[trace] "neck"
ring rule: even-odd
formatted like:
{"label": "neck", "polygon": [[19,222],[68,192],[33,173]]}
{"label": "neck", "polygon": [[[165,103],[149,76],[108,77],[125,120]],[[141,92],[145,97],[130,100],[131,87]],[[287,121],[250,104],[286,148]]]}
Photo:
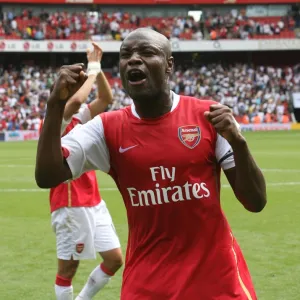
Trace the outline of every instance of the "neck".
{"label": "neck", "polygon": [[154,97],[153,96],[148,99],[144,97],[143,97],[142,101],[134,101],[135,108],[137,113],[140,117],[141,118],[156,118],[161,116],[171,111],[173,103],[173,99],[172,94],[169,90],[161,94]]}

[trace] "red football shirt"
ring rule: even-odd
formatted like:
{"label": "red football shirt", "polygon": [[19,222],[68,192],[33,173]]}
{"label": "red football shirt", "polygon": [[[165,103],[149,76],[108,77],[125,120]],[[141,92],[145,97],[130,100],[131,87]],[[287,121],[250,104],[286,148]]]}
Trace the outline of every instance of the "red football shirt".
{"label": "red football shirt", "polygon": [[200,100],[173,94],[173,106],[171,112],[157,119],[140,119],[135,110],[134,105],[120,111],[105,113],[83,126],[78,127],[62,139],[62,145],[70,152],[67,161],[75,179],[83,172],[93,169],[99,169],[110,174],[114,179],[122,195],[127,210],[129,233],[126,259],[121,296],[121,300],[179,300],[183,299],[194,300],[227,300],[231,299],[254,300],[256,296],[246,263],[224,215],[220,203],[220,168],[227,169],[235,166],[232,149],[226,140],[217,134],[215,130],[205,119],[204,114],[214,102]]}
{"label": "red football shirt", "polygon": [[[50,207],[52,212],[62,207],[88,207],[95,206],[100,203],[101,199],[98,186],[97,179],[95,171],[91,171],[84,173],[78,178],[72,181],[65,183],[63,183],[54,188],[50,189]],[[71,131],[75,126],[79,124],[83,124],[87,122],[91,119],[90,111],[88,105],[82,105],[82,106],[77,114],[75,114],[69,122],[63,121],[62,126],[62,135],[65,135]]]}

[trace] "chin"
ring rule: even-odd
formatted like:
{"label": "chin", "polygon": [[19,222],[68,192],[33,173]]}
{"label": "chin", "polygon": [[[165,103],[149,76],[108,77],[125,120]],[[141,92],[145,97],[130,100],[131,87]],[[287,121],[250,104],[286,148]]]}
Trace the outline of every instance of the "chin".
{"label": "chin", "polygon": [[143,87],[142,87],[139,89],[129,88],[127,91],[129,95],[133,100],[140,101],[144,101],[154,96],[154,95],[153,91],[147,88]]}
{"label": "chin", "polygon": [[136,93],[132,94],[131,98],[135,101],[138,102],[142,103],[142,102],[146,103],[146,102],[150,103],[148,102],[155,102],[155,97],[153,93],[149,93],[143,92],[145,93]]}

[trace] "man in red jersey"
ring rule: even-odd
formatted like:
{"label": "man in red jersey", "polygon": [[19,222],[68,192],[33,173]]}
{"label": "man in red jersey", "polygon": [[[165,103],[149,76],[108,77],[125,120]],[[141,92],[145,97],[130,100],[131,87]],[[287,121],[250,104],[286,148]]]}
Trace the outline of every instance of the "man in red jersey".
{"label": "man in red jersey", "polygon": [[[35,177],[38,185],[43,188],[48,188],[71,178],[76,178],[86,171],[98,169],[110,174],[114,179],[122,195],[127,211],[129,231],[127,251],[121,296],[121,300],[227,300],[231,299],[248,300],[257,299],[245,260],[222,211],[220,203],[220,168],[224,170],[237,198],[248,211],[260,212],[266,204],[266,187],[264,177],[251,155],[246,141],[239,129],[230,109],[215,102],[177,95],[170,91],[168,80],[174,64],[169,42],[164,36],[154,31],[141,28],[130,33],[120,47],[120,72],[123,85],[134,102],[132,106],[121,110],[102,114],[86,124],[75,128],[70,134],[60,139],[59,132],[62,112],[68,100],[80,85],[79,74],[83,68],[77,65],[62,69],[58,80],[49,100],[51,104],[39,142]],[[60,95],[60,90],[65,90],[64,97]]]}
{"label": "man in red jersey", "polygon": [[[79,260],[96,258],[95,252],[99,252],[104,262],[93,270],[88,281],[76,300],[90,300],[102,288],[107,284],[111,277],[122,265],[122,256],[119,240],[115,231],[111,217],[104,201],[99,192],[95,171],[90,171],[82,174],[78,179],[64,183],[52,188],[50,192],[50,203],[53,229],[56,235],[57,245],[58,269],[56,278],[55,291],[57,300],[73,300],[72,278],[74,277],[79,264]],[[86,123],[98,114],[103,112],[112,101],[113,96],[109,85],[104,74],[101,70],[102,49],[97,44],[93,43],[93,51],[88,50],[87,55],[88,63],[87,78],[82,86],[67,103],[64,109],[61,130],[62,135],[69,133],[76,125]],[[98,90],[98,97],[87,106],[85,103],[96,80]],[[80,75],[86,77],[84,73]]]}

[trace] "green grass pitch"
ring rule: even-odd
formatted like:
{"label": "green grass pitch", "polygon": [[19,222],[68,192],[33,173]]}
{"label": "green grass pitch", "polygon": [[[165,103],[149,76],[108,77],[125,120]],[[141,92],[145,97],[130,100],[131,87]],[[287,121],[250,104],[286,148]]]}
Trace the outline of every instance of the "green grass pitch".
{"label": "green grass pitch", "polygon": [[[223,176],[222,181],[223,186],[222,196],[222,205],[228,218],[234,233],[240,244],[247,260],[253,279],[260,300],[295,300],[299,299],[300,282],[299,278],[300,272],[299,256],[300,242],[299,234],[300,222],[300,132],[259,132],[245,134],[255,158],[264,172],[268,185],[268,203],[264,211],[258,214],[253,214],[244,210],[234,197]],[[0,226],[1,230],[0,273],[1,282],[0,289],[0,300],[48,300],[55,299],[53,288],[56,268],[55,238],[50,226],[50,218],[48,198],[48,192],[37,188],[34,178],[34,168],[36,148],[36,142],[13,143],[0,143]],[[111,213],[123,247],[125,252],[127,237],[127,225],[125,211],[119,192],[115,190],[113,181],[106,175],[98,173],[99,185],[103,188],[102,195],[106,201]],[[110,300],[115,300],[119,299],[122,272],[119,272],[108,285],[95,299]],[[83,261],[73,282],[75,294],[79,292],[91,270],[101,261]]]}

